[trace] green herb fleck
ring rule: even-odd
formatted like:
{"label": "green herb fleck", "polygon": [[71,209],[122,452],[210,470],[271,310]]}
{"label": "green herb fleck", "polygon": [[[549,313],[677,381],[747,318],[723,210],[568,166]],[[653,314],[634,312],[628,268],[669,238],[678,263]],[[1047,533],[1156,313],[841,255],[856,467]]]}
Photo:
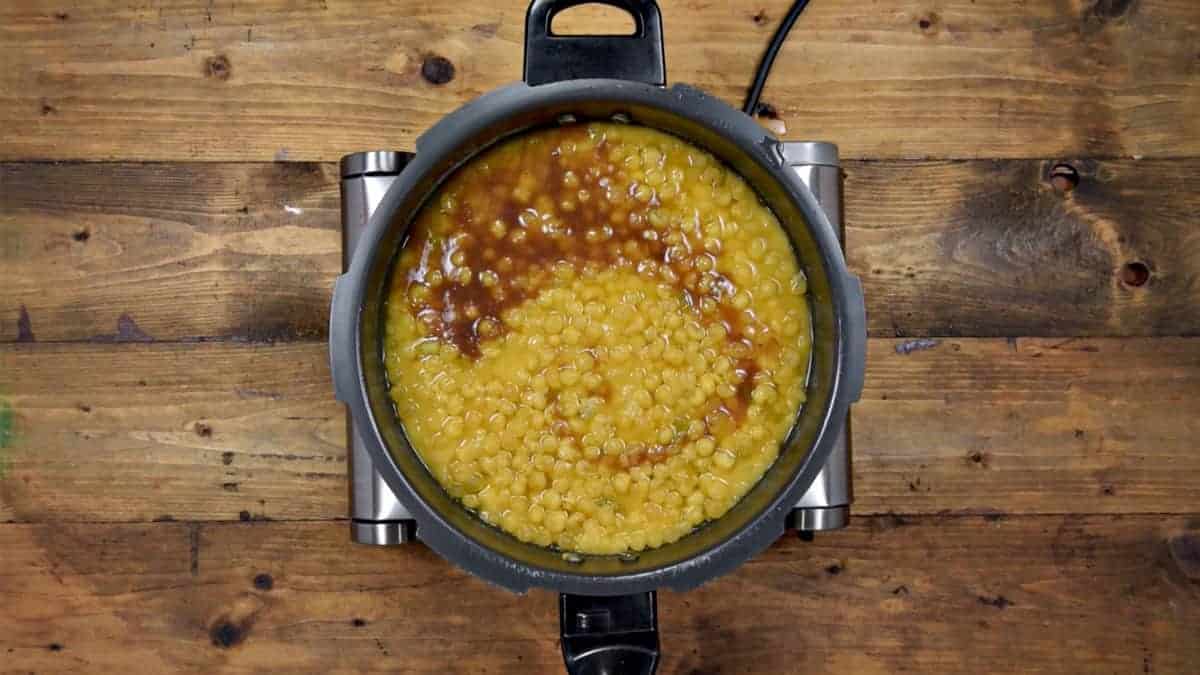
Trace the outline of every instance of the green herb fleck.
{"label": "green herb fleck", "polygon": [[[11,446],[14,436],[13,430],[15,415],[10,404],[6,401],[0,400],[0,451]],[[6,478],[10,463],[7,453],[0,452],[0,479]]]}

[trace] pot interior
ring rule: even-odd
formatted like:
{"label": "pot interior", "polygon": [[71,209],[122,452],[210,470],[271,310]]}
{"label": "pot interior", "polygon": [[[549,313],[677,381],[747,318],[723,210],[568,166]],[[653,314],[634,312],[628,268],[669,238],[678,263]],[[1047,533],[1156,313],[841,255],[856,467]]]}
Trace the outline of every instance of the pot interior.
{"label": "pot interior", "polygon": [[[764,163],[765,148],[746,148],[699,121],[673,111],[642,103],[599,98],[552,104],[510,115],[458,144],[455,150],[438,157],[401,200],[379,245],[372,253],[360,320],[360,351],[369,405],[386,448],[416,494],[452,529],[517,565],[579,577],[645,575],[695,559],[748,527],[781,527],[782,519],[761,522],[807,467],[810,478],[816,469],[810,467],[812,450],[829,417],[838,363],[838,329],[829,280],[830,261],[826,260],[797,199],[792,194],[795,185],[784,184]],[[572,121],[615,119],[659,129],[706,149],[744,177],[785,227],[800,266],[809,278],[808,293],[813,331],[806,404],[801,408],[777,460],[758,483],[722,517],[671,543],[630,556],[563,556],[561,552],[523,542],[483,522],[442,489],[410,445],[387,393],[388,382],[383,360],[385,302],[391,268],[404,241],[408,226],[430,195],[458,167],[501,140],[532,129]]]}

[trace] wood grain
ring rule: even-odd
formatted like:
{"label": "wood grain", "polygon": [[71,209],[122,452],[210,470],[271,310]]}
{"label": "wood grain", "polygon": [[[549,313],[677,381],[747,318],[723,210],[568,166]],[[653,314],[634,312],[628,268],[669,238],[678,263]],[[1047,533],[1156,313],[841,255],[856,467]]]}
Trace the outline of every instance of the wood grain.
{"label": "wood grain", "polygon": [[855,501],[872,511],[1037,513],[1186,511],[1200,501],[1200,487],[1194,477],[1200,470],[1200,403],[1200,339],[1094,339],[1063,339],[870,341],[866,391],[853,410]]}
{"label": "wood grain", "polygon": [[[1141,339],[870,341],[867,389],[853,413],[856,513],[1190,513],[1200,504],[1200,398],[1200,338]],[[135,344],[11,345],[0,347],[0,390],[16,420],[11,446],[0,451],[8,476],[0,481],[0,520],[54,522],[341,518],[346,514],[344,425],[341,406],[333,400],[324,345],[309,343],[266,344]]]}
{"label": "wood grain", "polygon": [[[874,673],[1193,672],[1200,666],[1200,647],[1192,629],[1200,618],[1200,520],[1177,517],[1050,516],[1009,519],[885,516],[859,519],[850,529],[806,543],[787,537],[732,574],[693,592],[659,594],[665,675],[755,672],[788,673]],[[540,591],[518,598],[471,578],[420,546],[388,550],[352,546],[341,523],[161,524],[68,526],[0,525],[0,545],[6,560],[0,579],[7,610],[0,613],[0,649],[6,667],[23,671],[246,672],[561,673],[554,595]]]}
{"label": "wood grain", "polygon": [[218,336],[247,340],[270,340],[325,336],[333,278],[340,269],[338,178],[336,167],[316,164],[281,163],[224,165],[184,164],[0,164],[0,279],[7,291],[0,298],[5,340],[19,338],[16,323],[26,317],[27,337],[42,341],[72,340],[197,339]]}
{"label": "wood grain", "polygon": [[[421,0],[210,2],[175,0],[132,4],[111,0],[62,7],[21,0],[0,6],[0,125],[0,159],[171,160],[335,160],[344,153],[369,148],[412,149],[416,136],[445,114],[480,94],[520,77],[524,2],[431,3]],[[1089,0],[1019,3],[1002,0],[907,0],[884,6],[850,0],[830,0],[814,5],[796,26],[771,76],[764,99],[777,109],[790,138],[817,138],[838,142],[847,158],[907,158],[1196,156],[1200,151],[1200,80],[1196,49],[1200,7],[1192,0]],[[694,84],[738,106],[759,56],[790,0],[764,0],[739,6],[696,0],[664,0],[663,7],[669,80]],[[586,14],[577,20],[588,27],[615,24]]]}
{"label": "wood grain", "polygon": [[[868,322],[872,335],[1007,336],[1199,335],[1200,323],[1200,230],[1194,226],[1200,192],[1200,162],[1054,160],[1039,162],[982,161],[978,162],[854,163],[846,168],[847,255],[851,268],[862,277],[868,305]],[[1064,192],[1054,189],[1047,177],[1063,163],[1078,173],[1078,186]],[[1132,285],[1122,275],[1130,265],[1143,265],[1149,274],[1143,285]]]}
{"label": "wood grain", "polygon": [[[1112,161],[1078,160],[1079,186],[1064,195],[1046,181],[1054,161],[856,162],[847,165],[846,220],[850,267],[864,280],[871,334],[878,336],[1015,336],[1200,335],[1200,230],[1193,226],[1200,190],[1200,160]],[[17,164],[0,164],[0,285],[0,341],[156,340],[225,339],[260,341],[324,338],[330,293],[340,262],[336,167],[325,164]],[[1140,288],[1121,281],[1122,268],[1132,262],[1146,264],[1150,277]]]}
{"label": "wood grain", "polygon": [[[324,343],[330,289],[340,266],[337,158],[368,148],[410,149],[423,130],[468,100],[519,77],[525,2],[432,3],[425,0],[174,0],[62,3],[0,2],[0,532],[0,672],[246,672],[561,673],[554,594],[538,590],[521,599],[485,585],[418,545],[387,551],[348,543],[343,408],[333,400]],[[847,260],[865,284],[871,335],[867,386],[853,413],[856,500],[851,528],[804,543],[789,535],[734,573],[687,594],[660,594],[666,675],[730,673],[1200,673],[1200,320],[1200,50],[1200,5],[1193,0],[903,0],[888,4],[825,0],[811,6],[787,42],[763,96],[787,136],[838,142],[846,163]],[[662,0],[670,82],[690,82],[738,106],[758,57],[790,1]],[[620,27],[611,13],[583,7],[563,16],[566,30]],[[1078,185],[1048,180],[1059,162],[1079,172]]]}
{"label": "wood grain", "polygon": [[335,518],[346,516],[346,445],[342,406],[334,401],[324,345],[299,343],[287,345],[176,344],[172,345],[33,345],[3,351],[0,388],[16,416],[14,438],[5,452],[8,478],[0,481],[0,519],[110,521],[166,519]]}

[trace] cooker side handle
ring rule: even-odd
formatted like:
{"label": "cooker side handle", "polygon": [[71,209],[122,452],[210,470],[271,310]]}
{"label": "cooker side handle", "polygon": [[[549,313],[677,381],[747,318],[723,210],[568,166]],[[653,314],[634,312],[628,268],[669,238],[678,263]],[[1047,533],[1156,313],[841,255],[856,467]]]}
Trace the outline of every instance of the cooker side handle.
{"label": "cooker side handle", "polygon": [[617,673],[624,675],[652,675],[656,672],[661,655],[658,636],[656,591],[617,596],[589,596],[560,594],[560,619],[562,651],[568,675],[603,675]]}
{"label": "cooker side handle", "polygon": [[[567,80],[596,78],[628,80],[660,86],[666,85],[665,64],[660,12],[655,0],[532,0],[527,12],[524,58],[524,81],[531,86]],[[581,4],[601,4],[624,10],[634,18],[635,32],[629,35],[554,35],[551,30],[551,23],[555,15],[564,10]]]}

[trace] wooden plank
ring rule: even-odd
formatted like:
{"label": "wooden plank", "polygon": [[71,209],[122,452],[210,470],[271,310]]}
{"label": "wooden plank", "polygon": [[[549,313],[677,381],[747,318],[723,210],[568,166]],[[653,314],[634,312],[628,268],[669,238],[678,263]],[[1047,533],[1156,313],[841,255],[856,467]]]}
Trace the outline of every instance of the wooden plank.
{"label": "wooden plank", "polygon": [[342,408],[333,398],[324,346],[313,342],[281,345],[37,345],[5,350],[0,357],[0,389],[16,417],[9,448],[2,451],[8,475],[0,483],[0,516],[22,520],[111,521],[166,519],[334,518],[346,516],[345,433]]}
{"label": "wooden plank", "polygon": [[[1200,503],[1200,399],[1200,338],[1003,340],[871,341],[866,392],[853,413],[856,513],[1188,513]],[[323,519],[346,514],[342,407],[332,399],[324,345],[309,343],[265,345],[211,344],[10,345],[0,348],[0,390],[15,419],[10,447],[0,450],[7,477],[0,480],[0,520],[47,522],[244,519]]]}
{"label": "wooden plank", "polygon": [[852,416],[856,504],[871,511],[1040,513],[1187,511],[1200,500],[1198,439],[1200,435],[1200,339],[1079,339],[870,341],[867,387]]}
{"label": "wooden plank", "polygon": [[[0,262],[0,277],[6,290],[0,298],[6,340],[123,340],[225,337],[274,340],[325,336],[328,320],[329,295],[340,264],[338,173],[332,165],[281,163],[224,165],[102,164],[13,164],[0,166]],[[13,328],[25,320],[26,332]]]}
{"label": "wooden plank", "polygon": [[[878,336],[1200,335],[1200,231],[1191,226],[1200,192],[1200,160],[1150,161],[1074,161],[1081,182],[1066,194],[1055,191],[1046,180],[1055,162],[1027,161],[918,162],[853,162],[847,167],[846,208],[849,263],[865,283],[871,334]],[[340,266],[336,167],[326,164],[0,164],[0,285],[0,340],[180,339],[211,338],[274,340],[325,337],[330,289]],[[1121,280],[1127,265],[1141,263],[1150,276],[1140,287]]]}
{"label": "wooden plank", "polygon": [[[659,594],[665,673],[938,673],[1195,672],[1200,666],[1200,643],[1193,638],[1200,611],[1200,520],[1179,517],[1053,516],[1004,519],[927,517],[904,520],[884,516],[858,520],[852,528],[806,543],[787,537],[735,572],[692,592]],[[0,613],[0,649],[7,669],[30,671],[282,672],[561,673],[554,595],[541,590],[519,598],[469,577],[421,546],[387,550],[351,545],[342,523],[170,524],[84,526],[0,525],[0,550],[6,551],[0,589],[7,601]]]}
{"label": "wooden plank", "polygon": [[[249,2],[178,0],[136,4],[107,0],[69,7],[22,0],[0,6],[0,121],[6,132],[0,142],[0,159],[255,160],[334,160],[348,151],[379,147],[409,149],[420,132],[469,99],[520,77],[524,2],[431,3],[424,0],[295,3],[287,0]],[[828,0],[808,10],[784,48],[764,96],[785,122],[789,138],[820,138],[840,143],[847,158],[1105,156],[1196,156],[1200,151],[1200,83],[1194,63],[1200,8],[1193,0],[1041,2],[1023,5],[1004,0],[903,1],[885,9],[853,0]],[[741,6],[692,0],[667,0],[663,4],[669,79],[701,87],[739,105],[759,56],[790,0],[766,0]],[[586,14],[575,26],[613,25]]]}
{"label": "wooden plank", "polygon": [[1200,191],[1200,162],[1074,161],[1065,164],[1079,175],[1076,188],[1057,191],[1048,179],[1059,162],[1038,162],[854,163],[846,169],[847,256],[851,267],[864,281],[871,335],[1009,336],[1200,335],[1200,231],[1192,225]]}

